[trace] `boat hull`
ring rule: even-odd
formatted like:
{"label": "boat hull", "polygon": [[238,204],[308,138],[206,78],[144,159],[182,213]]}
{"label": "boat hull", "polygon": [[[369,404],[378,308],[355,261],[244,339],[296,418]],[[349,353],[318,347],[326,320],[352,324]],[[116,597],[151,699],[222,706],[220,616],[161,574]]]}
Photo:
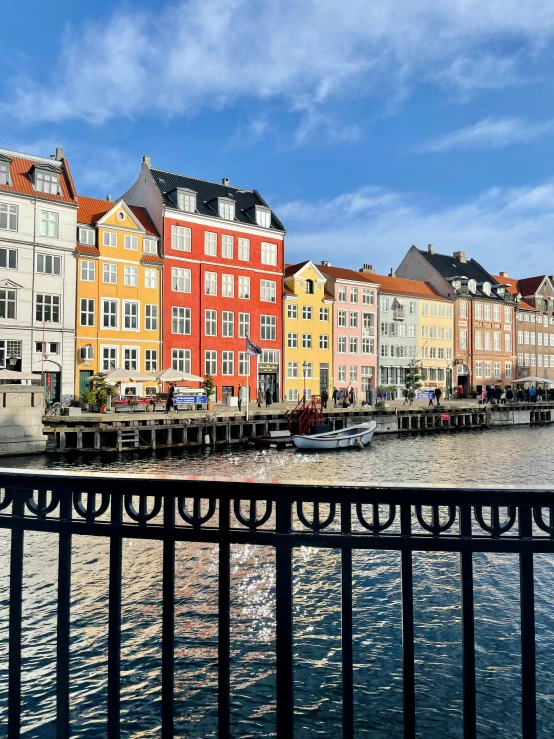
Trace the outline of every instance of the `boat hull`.
{"label": "boat hull", "polygon": [[370,443],[377,426],[376,422],[372,422],[345,429],[337,432],[313,435],[311,436],[293,436],[292,440],[296,448],[306,450],[337,450],[355,447],[363,447]]}

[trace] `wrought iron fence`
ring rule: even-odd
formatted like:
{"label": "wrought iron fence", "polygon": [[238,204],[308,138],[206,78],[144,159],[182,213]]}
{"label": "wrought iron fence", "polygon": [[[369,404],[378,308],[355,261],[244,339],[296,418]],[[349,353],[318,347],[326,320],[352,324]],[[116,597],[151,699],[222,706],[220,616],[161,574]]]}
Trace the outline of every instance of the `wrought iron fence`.
{"label": "wrought iron fence", "polygon": [[473,576],[473,552],[515,553],[519,555],[521,628],[521,715],[523,739],[536,738],[535,622],[533,564],[534,553],[554,553],[554,492],[547,489],[502,489],[383,485],[374,487],[293,485],[242,480],[217,481],[194,477],[181,478],[46,472],[31,473],[2,469],[0,473],[0,528],[11,529],[9,627],[9,696],[8,739],[21,736],[21,687],[23,560],[25,531],[58,533],[59,559],[57,606],[57,738],[70,737],[69,703],[70,689],[69,655],[72,536],[109,536],[108,711],[106,735],[112,739],[120,736],[120,671],[123,537],[156,540],[163,542],[162,639],[162,738],[174,737],[174,666],[175,542],[210,542],[218,545],[218,737],[230,737],[230,545],[261,544],[276,550],[276,693],[277,739],[291,739],[294,735],[293,586],[293,549],[304,546],[339,549],[341,554],[342,721],[344,739],[354,738],[352,551],[358,549],[400,551],[401,562],[404,737],[408,739],[416,736],[416,713],[414,663],[413,551],[460,553],[463,675],[463,738],[477,737]]}

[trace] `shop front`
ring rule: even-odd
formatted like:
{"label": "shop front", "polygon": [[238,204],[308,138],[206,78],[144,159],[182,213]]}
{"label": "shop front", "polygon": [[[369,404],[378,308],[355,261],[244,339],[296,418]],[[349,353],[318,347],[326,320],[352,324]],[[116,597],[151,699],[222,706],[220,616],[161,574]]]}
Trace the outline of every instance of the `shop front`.
{"label": "shop front", "polygon": [[272,397],[274,403],[279,401],[279,362],[264,362],[260,361],[258,364],[258,383],[257,387],[262,389],[262,391],[265,395],[269,387]]}

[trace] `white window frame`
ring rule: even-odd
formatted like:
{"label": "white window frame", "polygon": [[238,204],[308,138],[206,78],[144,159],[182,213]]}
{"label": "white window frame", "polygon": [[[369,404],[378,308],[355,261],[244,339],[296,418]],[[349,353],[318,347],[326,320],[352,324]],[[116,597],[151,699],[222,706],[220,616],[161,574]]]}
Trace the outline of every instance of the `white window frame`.
{"label": "white window frame", "polygon": [[96,282],[96,262],[92,260],[86,260],[80,259],[80,277],[81,281]]}
{"label": "white window frame", "polygon": [[116,232],[108,231],[103,231],[103,246],[112,248],[116,248],[118,245],[118,235]]}
{"label": "white window frame", "polygon": [[[101,298],[101,312],[102,310],[101,328],[104,330],[119,330],[119,313],[120,315],[119,306],[119,300],[112,298]],[[115,316],[115,326],[110,325],[106,326],[105,323],[105,317],[108,316],[111,318],[114,314]],[[106,313],[105,306],[109,303],[111,308],[113,303],[115,305],[115,313],[113,313],[110,309],[110,313]]]}
{"label": "white window frame", "polygon": [[191,350],[178,348],[179,349],[172,349],[172,359],[171,357],[172,368],[178,371],[189,373],[191,372]]}
{"label": "white window frame", "polygon": [[138,267],[133,265],[124,265],[124,286],[138,287]]}
{"label": "white window frame", "polygon": [[222,286],[221,295],[222,297],[233,298],[234,296],[234,275],[226,274],[221,274],[221,288]]}
{"label": "white window frame", "polygon": [[222,337],[234,338],[235,316],[233,311],[222,311]]}
{"label": "white window frame", "polygon": [[158,331],[158,326],[159,312],[157,304],[152,304],[146,303],[144,307],[145,307],[145,321],[144,325],[145,329],[146,330]]}
{"label": "white window frame", "polygon": [[234,368],[234,351],[224,350],[222,353],[222,375],[227,376],[234,376],[235,373]]}
{"label": "white window frame", "polygon": [[204,272],[204,293],[207,295],[212,295],[217,296],[218,292],[218,282],[217,278],[218,276],[216,272]]}
{"label": "white window frame", "polygon": [[278,248],[277,244],[266,242],[262,242],[261,247],[261,263],[266,265],[277,266],[278,260]]}
{"label": "white window frame", "polygon": [[[135,300],[126,300],[122,300],[122,330],[127,331],[140,332],[140,302]],[[136,327],[126,325],[127,323],[132,324],[134,319],[136,319]],[[127,305],[130,309],[127,314]]]}
{"label": "white window frame", "polygon": [[[183,306],[172,306],[171,329],[171,333],[177,335],[191,335],[191,308]],[[180,327],[181,321],[183,326],[184,331],[174,330]]]}
{"label": "white window frame", "polygon": [[150,289],[158,289],[159,283],[159,270],[154,268],[145,268],[144,272],[145,278],[144,284],[145,288]]}
{"label": "white window frame", "polygon": [[246,238],[238,238],[238,260],[243,261],[250,261],[250,239]]}
{"label": "white window frame", "polygon": [[175,224],[171,226],[171,248],[178,251],[191,252],[191,229],[187,227],[181,226]]}
{"label": "white window frame", "polygon": [[80,244],[89,245],[94,246],[96,242],[96,234],[94,229],[86,227],[79,227],[78,232],[78,239]]}
{"label": "white window frame", "polygon": [[172,291],[182,293],[191,293],[191,270],[189,269],[177,267],[172,267],[171,278],[172,279],[171,286]]}
{"label": "white window frame", "polygon": [[109,371],[118,367],[118,355],[119,347],[114,345],[100,345],[100,363],[101,371],[104,372]]}
{"label": "white window frame", "polygon": [[238,275],[238,299],[250,299],[251,294],[250,277],[241,275]]}
{"label": "white window frame", "polygon": [[250,329],[250,313],[243,312],[239,312],[239,338],[245,338],[249,335]]}
{"label": "white window frame", "polygon": [[265,302],[276,302],[276,282],[272,280],[264,280],[263,278],[260,282],[260,301]]}
{"label": "white window frame", "polygon": [[[103,284],[117,284],[117,264],[103,262]],[[108,277],[108,279],[105,278]]]}
{"label": "white window frame", "polygon": [[124,236],[124,249],[134,251],[138,251],[138,235],[126,234]]}
{"label": "white window frame", "polygon": [[4,230],[16,232],[18,231],[19,206],[8,203],[0,203],[0,230]]}
{"label": "white window frame", "polygon": [[[79,304],[80,312],[80,321],[79,325],[82,326],[93,327],[95,324],[95,300],[90,298],[80,298],[80,306]],[[82,319],[85,318],[85,321]]]}
{"label": "white window frame", "polygon": [[234,236],[227,234],[222,234],[221,239],[221,258],[228,259],[234,259]]}
{"label": "white window frame", "polygon": [[217,256],[217,233],[213,232],[205,232],[204,239],[204,254],[210,256]]}
{"label": "white window frame", "polygon": [[204,360],[205,374],[210,374],[213,376],[217,376],[217,351],[213,350],[205,350],[204,355]]}

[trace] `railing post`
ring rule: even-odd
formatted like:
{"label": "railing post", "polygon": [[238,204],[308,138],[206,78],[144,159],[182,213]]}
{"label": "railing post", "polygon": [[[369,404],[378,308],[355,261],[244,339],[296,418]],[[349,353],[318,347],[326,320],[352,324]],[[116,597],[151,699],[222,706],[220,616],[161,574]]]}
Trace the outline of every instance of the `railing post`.
{"label": "railing post", "polygon": [[464,727],[464,739],[476,739],[476,691],[475,668],[474,621],[473,570],[473,554],[471,548],[471,506],[464,506],[459,507],[460,515],[460,536],[467,541],[467,546],[460,552],[460,564],[462,615],[463,705]]}
{"label": "railing post", "polygon": [[[22,624],[22,589],[23,567],[24,529],[14,528],[11,532],[10,573],[9,630],[9,654],[8,671],[9,675],[8,730],[8,739],[19,739],[21,726],[21,684]],[[21,490],[13,490],[12,517],[22,519],[24,515],[26,492]]]}
{"label": "railing post", "polygon": [[[353,739],[354,735],[353,670],[353,646],[352,642],[353,628],[352,605],[352,549],[350,544],[343,543],[341,550],[341,635],[342,657],[342,691],[343,739]],[[341,502],[341,535],[350,536],[351,532],[351,502]]]}
{"label": "railing post", "polygon": [[[536,739],[537,730],[536,711],[536,670],[534,584],[533,555],[531,552],[519,553],[520,575],[521,646],[522,674],[522,739]],[[532,539],[532,522],[531,507],[521,505],[519,509],[519,536],[523,539]]]}
{"label": "railing post", "polygon": [[[292,579],[292,547],[288,536],[291,532],[292,522],[292,502],[286,498],[276,501],[276,528],[277,532],[276,555],[276,655],[277,677],[277,739],[294,739],[293,644],[293,602]],[[286,540],[280,543],[280,537]]]}
{"label": "railing post", "polygon": [[[109,598],[108,621],[108,720],[107,733],[108,739],[120,739],[120,677],[121,641],[122,543],[120,533],[113,531],[110,536],[109,571]],[[111,525],[119,528],[122,522],[123,508],[123,495],[112,491],[111,496]]]}
{"label": "railing post", "polygon": [[[57,627],[57,716],[56,733],[57,739],[69,739],[70,733],[69,698],[70,627],[71,566],[71,534],[69,529],[59,534],[58,594]],[[68,491],[62,491],[60,499],[60,520],[66,521],[69,528],[72,515],[72,493]]]}
{"label": "railing post", "polygon": [[162,739],[173,739],[174,735],[174,621],[175,571],[175,499],[172,493],[163,497],[163,514],[165,538],[163,542],[162,627]]}
{"label": "railing post", "polygon": [[218,612],[218,739],[227,739],[230,735],[230,543],[229,538],[230,516],[230,501],[226,499],[220,499],[219,506],[219,529],[221,538],[219,544],[219,589]]}
{"label": "railing post", "polygon": [[[403,662],[403,691],[404,713],[404,739],[415,739],[415,686],[414,663],[414,629],[413,606],[413,575],[412,552],[410,548],[401,550],[401,577],[402,599],[402,640]],[[401,537],[411,538],[411,504],[401,504],[400,511]]]}

